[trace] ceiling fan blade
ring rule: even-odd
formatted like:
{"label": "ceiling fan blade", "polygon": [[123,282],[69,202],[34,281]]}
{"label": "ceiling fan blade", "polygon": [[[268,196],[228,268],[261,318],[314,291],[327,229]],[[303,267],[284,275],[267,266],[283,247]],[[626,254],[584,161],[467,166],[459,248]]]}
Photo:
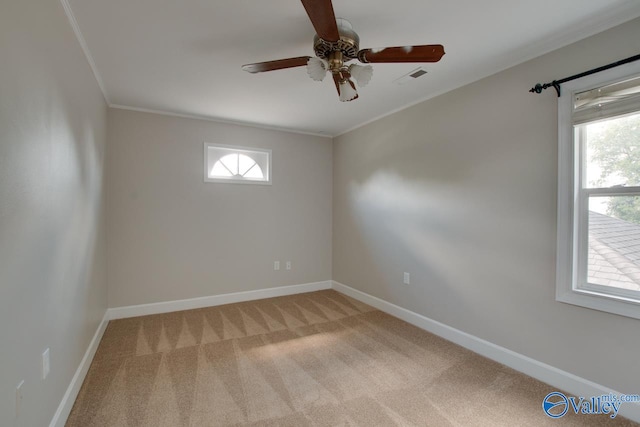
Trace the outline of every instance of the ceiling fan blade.
{"label": "ceiling fan blade", "polygon": [[290,58],[278,60],[242,65],[242,69],[250,73],[256,73],[277,70],[282,69],[302,66],[306,66],[308,61],[311,58],[308,56],[304,56],[302,57]]}
{"label": "ceiling fan blade", "polygon": [[331,0],[301,0],[304,7],[311,21],[318,36],[323,39],[330,42],[337,42],[339,39],[338,29],[334,12]]}
{"label": "ceiling fan blade", "polygon": [[410,62],[438,62],[445,53],[443,45],[435,45],[406,46],[400,47],[391,47],[375,49],[363,49],[358,52],[358,59],[364,63],[387,63]]}
{"label": "ceiling fan blade", "polygon": [[[356,90],[356,88],[354,82],[350,80],[348,80],[349,83],[351,87],[355,90]],[[358,99],[359,97],[360,96],[356,93],[355,97],[352,100]]]}
{"label": "ceiling fan blade", "polygon": [[339,73],[332,73],[334,82],[338,93],[339,96],[340,94],[340,90],[339,86],[341,79]]}

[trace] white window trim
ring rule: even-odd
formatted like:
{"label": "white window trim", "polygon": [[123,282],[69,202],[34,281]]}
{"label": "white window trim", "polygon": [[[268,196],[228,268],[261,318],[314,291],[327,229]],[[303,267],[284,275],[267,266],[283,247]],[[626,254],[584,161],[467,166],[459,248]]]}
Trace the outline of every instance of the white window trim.
{"label": "white window trim", "polygon": [[[252,147],[204,142],[204,182],[216,183],[237,184],[266,185],[272,185],[272,150]],[[268,179],[266,180],[240,179],[232,177],[227,178],[217,177],[209,177],[209,173],[208,151],[209,147],[218,147],[228,149],[238,154],[247,154],[251,157],[251,153],[266,153],[268,160],[267,173]]]}
{"label": "white window trim", "polygon": [[562,302],[634,318],[640,319],[640,301],[633,298],[601,292],[596,289],[578,289],[580,255],[577,251],[581,246],[585,246],[576,230],[577,226],[587,222],[578,220],[579,212],[574,212],[574,207],[579,201],[579,190],[574,179],[576,168],[580,168],[580,163],[574,151],[574,132],[572,120],[573,97],[574,93],[596,88],[618,80],[640,74],[640,62],[634,62],[562,84],[562,95],[558,101],[558,130],[559,134],[558,159],[558,194],[557,217],[557,254],[556,277],[556,300]]}

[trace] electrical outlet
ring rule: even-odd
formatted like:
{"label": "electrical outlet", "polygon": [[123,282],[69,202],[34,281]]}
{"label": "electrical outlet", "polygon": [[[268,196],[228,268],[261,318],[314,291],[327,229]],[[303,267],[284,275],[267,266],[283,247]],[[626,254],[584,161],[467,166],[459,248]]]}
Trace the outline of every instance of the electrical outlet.
{"label": "electrical outlet", "polygon": [[278,261],[274,261],[274,271],[280,270],[280,262]]}
{"label": "electrical outlet", "polygon": [[49,374],[50,370],[50,350],[48,347],[42,354],[42,380],[45,380]]}
{"label": "electrical outlet", "polygon": [[24,380],[22,380],[16,387],[16,395],[15,410],[15,414],[16,418],[19,418],[20,416],[21,409],[23,396],[22,393],[22,389],[24,384]]}
{"label": "electrical outlet", "polygon": [[286,264],[286,270],[291,270],[292,266],[292,265],[291,261],[287,261]]}
{"label": "electrical outlet", "polygon": [[410,273],[406,272],[404,272],[403,281],[404,284],[409,285],[410,283]]}

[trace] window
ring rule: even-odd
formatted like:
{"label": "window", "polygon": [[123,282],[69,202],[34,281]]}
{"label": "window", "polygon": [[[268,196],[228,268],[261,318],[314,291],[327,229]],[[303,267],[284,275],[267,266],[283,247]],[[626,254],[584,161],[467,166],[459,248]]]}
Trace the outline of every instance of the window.
{"label": "window", "polygon": [[563,84],[559,105],[558,251],[556,297],[560,301],[640,319],[640,64],[632,63]]}
{"label": "window", "polygon": [[271,184],[271,150],[204,143],[204,165],[205,169],[204,174],[204,178],[205,182],[242,183],[247,184]]}

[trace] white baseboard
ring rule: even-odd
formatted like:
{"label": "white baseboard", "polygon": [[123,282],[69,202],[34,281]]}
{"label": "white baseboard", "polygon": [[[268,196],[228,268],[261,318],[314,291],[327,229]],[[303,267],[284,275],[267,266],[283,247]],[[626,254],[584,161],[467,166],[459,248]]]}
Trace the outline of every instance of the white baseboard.
{"label": "white baseboard", "polygon": [[83,357],[78,368],[75,373],[48,427],[63,427],[65,424],[91,364],[103,335],[106,329],[109,320],[107,310],[90,343],[88,348]]}
{"label": "white baseboard", "polygon": [[[332,280],[332,288],[337,291],[403,320],[411,324],[441,337],[484,356],[564,391],[579,397],[588,397],[609,394],[621,395],[621,393],[536,360],[487,341],[396,305]],[[634,403],[625,403],[621,405],[619,415],[640,423],[640,404]]]}
{"label": "white baseboard", "polygon": [[324,281],[297,285],[285,286],[265,289],[217,295],[188,299],[146,304],[112,308],[108,309],[108,319],[114,319],[126,318],[193,309],[208,307],[226,304],[262,299],[330,289],[332,286],[332,281]]}

